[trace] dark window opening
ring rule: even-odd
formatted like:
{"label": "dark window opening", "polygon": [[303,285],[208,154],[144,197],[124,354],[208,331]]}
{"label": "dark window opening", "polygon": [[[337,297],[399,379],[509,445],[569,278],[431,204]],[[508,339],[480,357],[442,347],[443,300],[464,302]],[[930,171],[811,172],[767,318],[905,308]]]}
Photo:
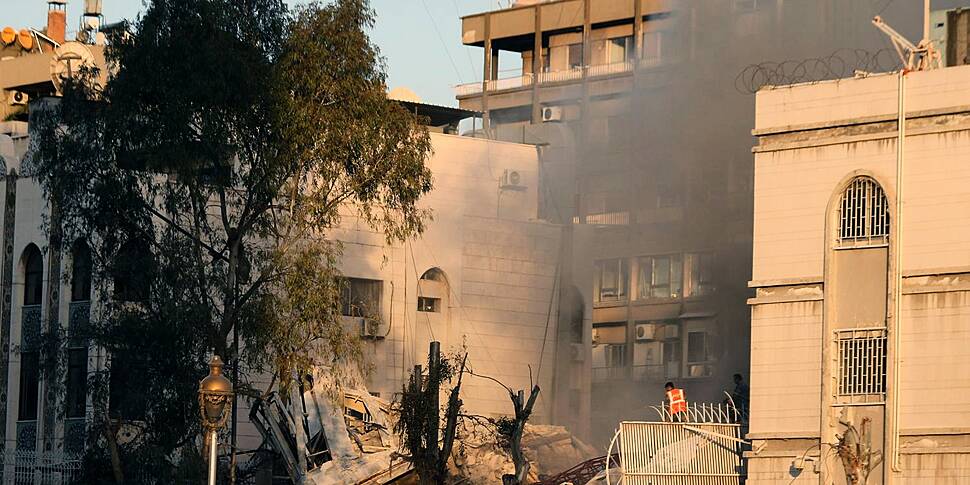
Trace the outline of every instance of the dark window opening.
{"label": "dark window opening", "polygon": [[24,294],[23,305],[41,305],[43,294],[43,263],[41,254],[39,250],[35,245],[32,244],[27,247],[26,251],[24,290]]}
{"label": "dark window opening", "polygon": [[371,317],[375,316],[380,312],[380,308],[382,287],[382,281],[357,278],[345,278],[342,284],[341,293],[341,312],[343,316],[362,317]]}
{"label": "dark window opening", "polygon": [[68,350],[68,363],[66,389],[65,403],[66,407],[66,414],[68,418],[83,418],[85,415],[87,383],[87,349],[83,348],[73,348]]}
{"label": "dark window opening", "polygon": [[78,241],[73,248],[71,278],[71,301],[90,301],[92,277],[92,263],[90,251],[86,243],[82,241]]}
{"label": "dark window opening", "polygon": [[18,420],[24,421],[37,420],[38,411],[39,357],[38,352],[34,351],[21,353],[21,361],[19,387]]}
{"label": "dark window opening", "polygon": [[418,297],[417,306],[417,311],[422,312],[440,312],[441,300],[440,298],[422,297]]}

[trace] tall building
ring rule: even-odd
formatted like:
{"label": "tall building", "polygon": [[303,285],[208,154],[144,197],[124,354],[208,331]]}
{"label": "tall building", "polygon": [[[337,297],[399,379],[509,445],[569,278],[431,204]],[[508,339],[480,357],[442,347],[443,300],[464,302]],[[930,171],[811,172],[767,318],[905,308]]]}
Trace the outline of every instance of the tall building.
{"label": "tall building", "polygon": [[[869,21],[877,11],[863,2],[826,1],[810,2],[716,0],[689,2],[661,0],[555,0],[515,2],[511,7],[462,17],[462,43],[483,48],[483,81],[457,86],[459,106],[484,113],[480,136],[542,144],[542,214],[569,227],[561,256],[562,301],[555,396],[557,421],[604,446],[618,419],[643,419],[662,400],[664,383],[670,380],[685,388],[690,401],[721,401],[733,386],[732,373],[747,374],[749,341],[748,282],[750,278],[752,193],[751,135],[748,131],[753,122],[752,97],[737,89],[738,75],[748,64],[825,56],[843,47],[879,49],[885,45]],[[908,33],[919,24],[912,5],[896,5],[882,13],[888,18],[912,19],[896,28]],[[500,64],[500,51],[519,56],[514,63]]]}
{"label": "tall building", "polygon": [[[926,484],[965,483],[970,479],[970,372],[967,367],[970,343],[970,296],[967,284],[970,265],[970,192],[967,188],[969,147],[970,66],[907,73],[902,85],[898,73],[766,89],[757,94],[755,169],[754,264],[751,286],[758,292],[752,300],[752,355],[749,484],[806,483],[845,483],[845,467],[837,452],[850,427],[867,430],[871,446],[870,483]],[[901,105],[906,133],[898,130]]]}

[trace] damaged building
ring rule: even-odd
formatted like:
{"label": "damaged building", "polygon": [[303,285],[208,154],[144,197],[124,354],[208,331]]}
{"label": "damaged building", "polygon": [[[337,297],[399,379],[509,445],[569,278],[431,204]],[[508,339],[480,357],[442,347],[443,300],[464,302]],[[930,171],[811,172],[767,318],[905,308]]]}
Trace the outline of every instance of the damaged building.
{"label": "damaged building", "polygon": [[[482,137],[542,144],[542,212],[547,218],[565,225],[557,361],[554,420],[604,448],[617,421],[648,417],[647,404],[661,401],[666,380],[685,388],[688,400],[719,401],[731,387],[733,373],[747,374],[749,355],[749,295],[753,182],[751,155],[752,96],[737,89],[737,74],[750,64],[829,56],[840,48],[879,50],[886,44],[869,22],[875,11],[865,2],[834,0],[804,2],[717,0],[694,2],[671,0],[519,0],[507,7],[463,16],[462,44],[474,47],[483,60],[483,81],[456,86],[458,106],[483,113]],[[884,15],[901,21],[895,27],[908,34],[920,25],[915,2],[887,5]]]}

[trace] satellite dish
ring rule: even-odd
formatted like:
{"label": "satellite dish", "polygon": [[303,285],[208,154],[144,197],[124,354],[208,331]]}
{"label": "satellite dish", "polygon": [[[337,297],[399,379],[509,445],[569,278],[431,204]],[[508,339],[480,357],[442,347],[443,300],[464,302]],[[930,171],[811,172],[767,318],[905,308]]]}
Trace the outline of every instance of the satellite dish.
{"label": "satellite dish", "polygon": [[51,59],[50,68],[51,79],[57,91],[60,92],[63,80],[71,78],[84,67],[95,67],[95,62],[94,55],[86,45],[74,41],[70,41],[60,45],[55,49]]}
{"label": "satellite dish", "polygon": [[33,48],[34,44],[34,38],[30,31],[26,29],[20,29],[19,33],[17,38],[20,45],[23,49],[29,51]]}
{"label": "satellite dish", "polygon": [[8,27],[4,27],[2,31],[0,31],[0,41],[5,45],[10,45],[16,40],[17,36],[17,32],[12,27],[6,26]]}

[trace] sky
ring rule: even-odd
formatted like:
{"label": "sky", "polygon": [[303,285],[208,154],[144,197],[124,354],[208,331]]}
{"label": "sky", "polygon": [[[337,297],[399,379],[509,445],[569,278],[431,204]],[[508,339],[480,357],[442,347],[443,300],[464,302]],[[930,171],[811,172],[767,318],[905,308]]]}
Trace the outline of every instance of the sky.
{"label": "sky", "polygon": [[[505,5],[511,0],[370,0],[379,18],[370,36],[386,58],[389,88],[406,87],[416,92],[423,101],[435,104],[451,106],[457,105],[453,89],[456,84],[479,81],[482,77],[482,48],[461,46],[459,16],[496,8],[500,5]],[[0,0],[0,29],[4,26],[42,28],[46,23],[47,0]],[[143,0],[103,0],[103,13],[107,23],[136,17],[143,8]],[[79,23],[84,4],[83,0],[68,0],[68,29],[70,38]],[[513,57],[503,55],[499,66],[512,66],[515,61]],[[308,0],[284,0],[292,7]]]}

